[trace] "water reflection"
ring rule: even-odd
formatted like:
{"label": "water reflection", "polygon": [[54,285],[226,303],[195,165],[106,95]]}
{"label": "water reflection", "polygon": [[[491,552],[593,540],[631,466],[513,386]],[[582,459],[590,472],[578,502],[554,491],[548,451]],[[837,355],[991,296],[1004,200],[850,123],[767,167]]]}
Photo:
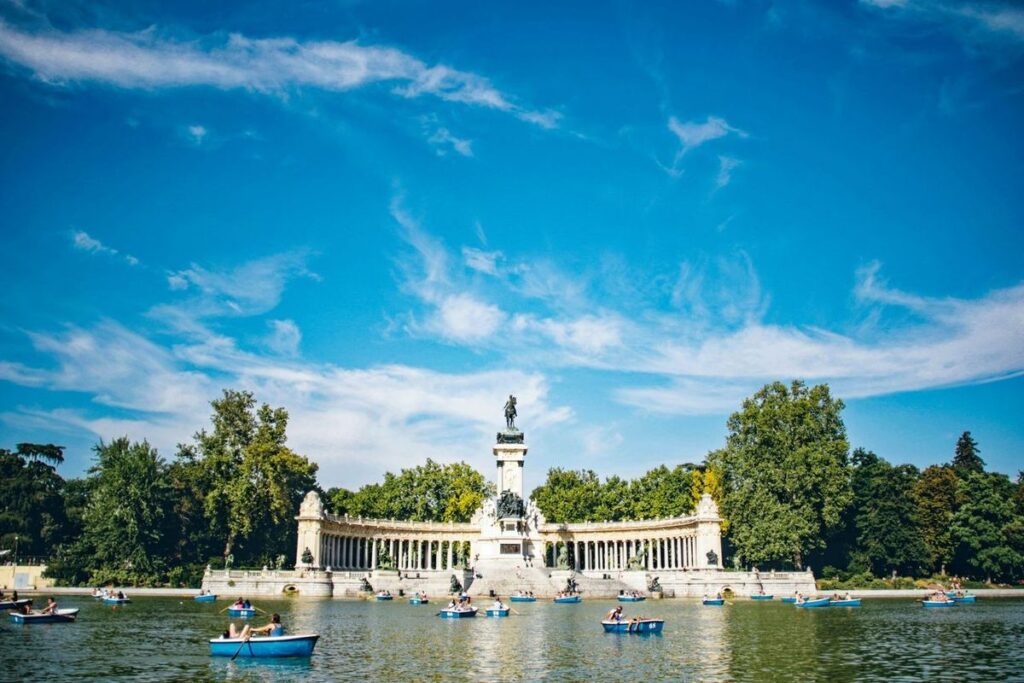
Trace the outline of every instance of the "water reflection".
{"label": "water reflection", "polygon": [[68,599],[61,603],[82,608],[78,623],[29,626],[0,624],[0,658],[7,672],[26,672],[22,678],[51,681],[114,680],[153,681],[200,680],[262,681],[413,680],[460,681],[500,680],[593,682],[631,678],[647,681],[864,680],[953,680],[960,683],[1014,679],[1024,668],[1024,600],[993,600],[942,611],[924,610],[909,600],[867,600],[861,609],[798,610],[790,605],[739,600],[722,608],[703,607],[698,601],[653,601],[627,606],[626,616],[649,616],[667,620],[662,636],[605,634],[598,623],[615,602],[586,600],[580,605],[557,605],[545,602],[515,604],[516,614],[506,619],[441,620],[436,615],[439,605],[411,606],[402,600],[389,603],[304,599],[258,601],[261,608],[280,613],[289,632],[313,631],[322,634],[314,656],[308,660],[211,659],[206,640],[224,631],[229,621],[219,610],[225,603],[209,605],[169,599],[141,598],[115,611],[86,599]]}

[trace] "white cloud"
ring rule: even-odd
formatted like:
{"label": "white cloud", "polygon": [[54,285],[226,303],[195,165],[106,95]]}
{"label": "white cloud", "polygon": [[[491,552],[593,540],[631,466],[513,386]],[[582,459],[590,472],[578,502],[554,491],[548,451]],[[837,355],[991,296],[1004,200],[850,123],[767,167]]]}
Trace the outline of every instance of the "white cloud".
{"label": "white cloud", "polygon": [[[238,350],[231,340],[180,341],[167,348],[109,321],[90,329],[70,328],[65,334],[32,334],[37,349],[57,361],[55,370],[18,367],[7,373],[0,364],[0,379],[26,385],[87,393],[99,408],[86,410],[16,408],[0,415],[9,424],[45,424],[47,429],[84,430],[104,440],[125,434],[134,439],[148,438],[166,455],[198,429],[208,425],[209,403],[225,387],[252,390],[260,401],[289,408],[289,446],[319,463],[321,484],[353,486],[379,478],[384,471],[421,464],[426,456],[445,463],[464,459],[483,471],[490,468],[492,457],[486,447],[500,421],[502,397],[514,391],[533,430],[537,433],[571,419],[571,410],[548,402],[549,384],[543,375],[512,369],[451,374],[402,365],[387,365],[358,369],[262,357]],[[114,414],[101,408],[118,407]]]}
{"label": "white cloud", "polygon": [[995,45],[1006,42],[1019,42],[1024,40],[1024,10],[1012,3],[959,1],[935,2],[928,0],[860,0],[863,4],[877,9],[883,16],[936,24],[942,26],[966,43],[972,45]]}
{"label": "white cloud", "polygon": [[463,259],[468,268],[481,273],[494,276],[498,275],[498,262],[502,257],[501,251],[486,251],[478,249],[472,247],[464,246],[462,250]]}
{"label": "white cloud", "polygon": [[445,298],[441,301],[429,327],[443,338],[464,343],[476,343],[491,337],[505,319],[505,314],[495,305],[482,302],[467,294],[456,294]]}
{"label": "white cloud", "polygon": [[275,353],[286,356],[293,356],[297,355],[302,336],[300,328],[293,320],[268,320],[271,331],[266,340],[267,347]]}
{"label": "white cloud", "polygon": [[740,160],[732,157],[720,155],[718,158],[719,162],[719,169],[716,181],[716,189],[722,189],[730,183],[732,171],[742,163]]}
{"label": "white cloud", "polygon": [[533,111],[520,105],[492,85],[486,77],[440,65],[430,65],[396,48],[362,45],[357,41],[300,41],[290,38],[249,38],[237,33],[205,36],[189,40],[172,38],[154,27],[133,33],[98,29],[67,32],[51,29],[29,32],[0,21],[0,57],[29,70],[40,80],[55,85],[78,82],[96,82],[123,88],[152,90],[203,85],[223,89],[241,89],[284,96],[291,89],[307,87],[339,93],[376,84],[393,83],[393,93],[409,99],[429,94],[443,100],[505,112],[534,125],[552,129],[557,123],[557,113]]}
{"label": "white cloud", "polygon": [[748,136],[745,132],[729,125],[727,121],[719,117],[709,116],[705,122],[681,122],[674,116],[668,120],[668,128],[679,140],[681,146],[679,156],[710,141],[724,137],[731,133],[743,137]]}
{"label": "white cloud", "polygon": [[123,254],[116,249],[105,245],[99,240],[80,230],[71,231],[71,238],[73,247],[78,250],[94,254],[98,254],[105,255],[122,259],[131,266],[136,266],[140,264],[139,259],[129,254]]}
{"label": "white cloud", "polygon": [[186,137],[190,142],[197,146],[201,145],[208,134],[208,130],[204,126],[196,124],[188,126],[185,131]]}
{"label": "white cloud", "polygon": [[439,156],[444,156],[453,151],[465,157],[473,157],[472,144],[471,140],[458,138],[450,132],[447,128],[441,127],[436,130],[427,139],[428,143],[432,145]]}

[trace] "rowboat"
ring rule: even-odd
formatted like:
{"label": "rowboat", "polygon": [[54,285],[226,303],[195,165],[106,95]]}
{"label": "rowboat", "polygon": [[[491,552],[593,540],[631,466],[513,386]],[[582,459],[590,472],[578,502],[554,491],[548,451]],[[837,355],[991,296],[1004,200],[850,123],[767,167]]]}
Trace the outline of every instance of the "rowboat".
{"label": "rowboat", "polygon": [[724,598],[702,598],[702,604],[706,606],[723,606],[725,601]]}
{"label": "rowboat", "polygon": [[0,601],[0,610],[16,610],[25,605],[32,605],[33,603],[32,599],[28,598],[24,599],[20,599],[15,601]]}
{"label": "rowboat", "polygon": [[784,603],[792,604],[796,602],[796,597],[792,596],[786,596],[781,598],[781,602]]}
{"label": "rowboat", "polygon": [[320,636],[316,634],[298,634],[269,637],[252,636],[247,642],[237,638],[223,638],[209,639],[211,656],[224,656],[253,657],[308,657],[312,655],[316,643]]}
{"label": "rowboat", "polygon": [[959,604],[962,603],[976,603],[976,595],[965,595],[963,596],[954,597],[954,601]]}
{"label": "rowboat", "polygon": [[429,598],[413,597],[409,599],[409,604],[414,605],[429,604]]}
{"label": "rowboat", "polygon": [[103,600],[104,604],[109,604],[114,605],[121,604],[125,604],[131,601],[131,599],[127,597],[120,598],[116,597],[104,597]]}
{"label": "rowboat", "polygon": [[216,601],[217,597],[215,594],[205,594],[201,595],[194,596],[195,602],[211,603]]}
{"label": "rowboat", "polygon": [[509,597],[511,602],[534,602],[538,599],[534,596],[513,595]]}
{"label": "rowboat", "polygon": [[96,599],[102,599],[106,597],[106,593],[103,591],[95,591],[92,593],[92,597]]}
{"label": "rowboat", "polygon": [[941,601],[929,600],[922,600],[922,605],[926,608],[946,608],[954,606],[957,603],[952,600]]}
{"label": "rowboat", "polygon": [[254,608],[242,608],[228,607],[228,617],[249,618],[256,616],[257,610]]}
{"label": "rowboat", "polygon": [[500,609],[496,609],[488,608],[486,611],[486,617],[508,617],[510,612],[510,608],[506,608]]}
{"label": "rowboat", "polygon": [[475,606],[468,609],[447,609],[441,610],[438,614],[441,618],[454,619],[471,618],[476,617],[478,610]]}
{"label": "rowboat", "polygon": [[376,600],[379,601],[388,601],[393,600],[393,596],[390,594],[377,594],[376,596]]}
{"label": "rowboat", "polygon": [[827,607],[831,603],[831,599],[826,597],[827,598],[822,598],[810,600],[806,600],[802,602],[795,603],[796,608],[808,608]]}
{"label": "rowboat", "polygon": [[832,607],[861,607],[861,599],[857,598],[856,599],[850,598],[852,599],[836,600],[831,600],[829,604]]}
{"label": "rowboat", "polygon": [[617,600],[620,602],[640,602],[646,600],[645,596],[619,595]]}
{"label": "rowboat", "polygon": [[75,621],[79,610],[78,608],[70,608],[68,609],[59,609],[52,613],[45,614],[37,613],[24,614],[16,612],[10,612],[10,618],[13,623],[20,624],[66,623]]}
{"label": "rowboat", "polygon": [[[756,595],[752,595],[750,596],[752,600],[773,600],[774,596],[765,594],[758,594]],[[785,598],[782,599],[785,601]],[[794,600],[795,602],[795,597]]]}
{"label": "rowboat", "polygon": [[561,604],[580,603],[582,600],[581,596],[577,595],[569,596],[558,597],[554,598],[553,602],[556,603]]}
{"label": "rowboat", "polygon": [[955,598],[956,596],[956,592],[954,591],[946,591],[945,594],[947,598]]}
{"label": "rowboat", "polygon": [[625,620],[615,621],[604,620],[601,622],[605,632],[642,634],[649,633],[660,633],[664,625],[664,620],[660,619],[647,619],[636,621],[631,621]]}

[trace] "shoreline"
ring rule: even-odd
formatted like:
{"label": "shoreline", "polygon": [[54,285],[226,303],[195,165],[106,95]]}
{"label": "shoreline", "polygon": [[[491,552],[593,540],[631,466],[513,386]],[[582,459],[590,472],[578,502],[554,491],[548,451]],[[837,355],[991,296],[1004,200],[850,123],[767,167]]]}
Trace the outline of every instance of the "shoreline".
{"label": "shoreline", "polygon": [[[921,589],[868,589],[854,590],[844,591],[820,591],[815,594],[826,595],[837,592],[841,594],[849,593],[853,598],[919,599],[928,591]],[[199,588],[147,588],[117,587],[133,597],[186,597],[191,598],[199,595]],[[49,588],[18,589],[19,595],[26,596],[51,595],[80,596],[92,597],[93,588],[77,587],[53,587]],[[997,588],[995,589],[972,589],[967,592],[982,598],[1024,598],[1024,589],[1016,588]],[[259,596],[271,599],[307,600],[312,599],[347,600],[357,601],[367,599],[362,597],[340,597],[319,598],[315,596],[282,596]],[[700,600],[700,597],[665,597],[664,600]],[[733,596],[732,601],[751,601],[747,596]],[[603,598],[613,602],[616,598]],[[776,600],[783,596],[775,595]],[[590,598],[597,601],[602,598]]]}

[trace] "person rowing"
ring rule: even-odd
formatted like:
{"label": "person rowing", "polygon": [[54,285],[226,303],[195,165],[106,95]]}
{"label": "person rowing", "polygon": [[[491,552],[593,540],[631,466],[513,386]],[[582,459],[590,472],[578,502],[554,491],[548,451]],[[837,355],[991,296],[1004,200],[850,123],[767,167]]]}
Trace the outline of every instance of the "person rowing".
{"label": "person rowing", "polygon": [[281,619],[278,613],[272,614],[270,623],[260,627],[252,627],[249,624],[245,625],[239,637],[243,640],[247,640],[256,635],[266,635],[270,637],[279,637],[284,635],[284,628],[281,622]]}
{"label": "person rowing", "polygon": [[623,609],[621,605],[619,605],[609,611],[605,618],[605,621],[620,621],[622,617],[622,613]]}
{"label": "person rowing", "polygon": [[56,614],[58,607],[57,603],[52,596],[48,598],[47,605],[39,613],[45,615],[50,614]]}

